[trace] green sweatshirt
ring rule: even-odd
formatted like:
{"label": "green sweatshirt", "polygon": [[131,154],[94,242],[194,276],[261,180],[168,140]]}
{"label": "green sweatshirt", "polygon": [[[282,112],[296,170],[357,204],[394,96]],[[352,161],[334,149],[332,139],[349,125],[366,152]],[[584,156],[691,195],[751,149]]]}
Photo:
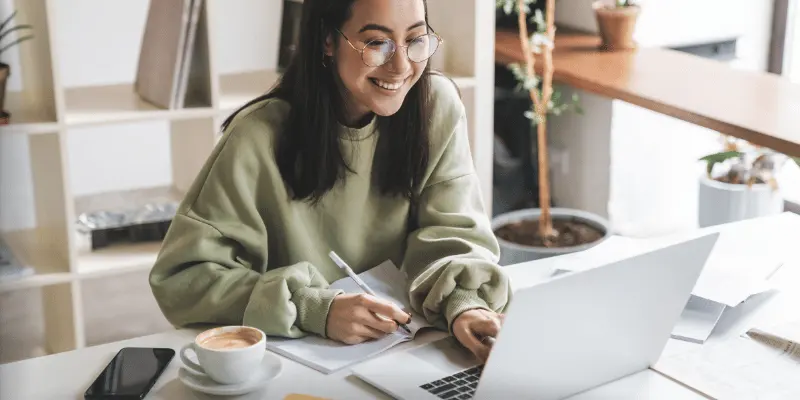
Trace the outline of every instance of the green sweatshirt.
{"label": "green sweatshirt", "polygon": [[414,217],[419,228],[408,232],[407,221],[412,208],[407,199],[383,197],[369,184],[377,135],[376,119],[361,129],[342,127],[341,149],[354,172],[315,206],[289,199],[274,158],[274,140],[290,106],[280,99],[265,100],[242,110],[228,127],[179,206],[150,275],[150,285],[163,314],[175,326],[198,323],[243,324],[259,328],[269,335],[297,338],[312,333],[325,337],[328,311],[334,297],[342,292],[327,288],[330,282],[346,276],[327,255],[330,250],[336,251],[358,274],[390,258],[409,278],[408,292],[412,308],[433,324],[449,331],[454,318],[467,309],[482,308],[502,312],[510,301],[511,291],[507,277],[497,264],[499,249],[483,205],[469,147],[465,112],[455,87],[447,78],[432,76],[432,113],[430,162]]}

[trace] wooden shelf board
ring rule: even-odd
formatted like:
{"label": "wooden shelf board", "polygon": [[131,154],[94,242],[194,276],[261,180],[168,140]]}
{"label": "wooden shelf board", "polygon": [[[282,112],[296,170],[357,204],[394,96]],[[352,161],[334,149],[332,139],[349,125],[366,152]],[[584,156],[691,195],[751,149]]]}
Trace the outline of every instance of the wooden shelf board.
{"label": "wooden shelf board", "polygon": [[[610,52],[599,50],[600,38],[596,35],[562,29],[556,36],[553,54],[554,80],[591,93],[632,104],[790,155],[800,156],[800,115],[797,111],[800,104],[800,86],[774,74],[739,70],[720,62],[668,49],[653,47],[643,47],[633,51]],[[495,47],[495,61],[504,64],[525,62],[516,31],[501,30],[496,32]],[[536,61],[537,72],[541,72],[542,62]],[[675,75],[674,79],[663,78]]]}
{"label": "wooden shelf board", "polygon": [[77,269],[77,273],[81,278],[95,277],[99,277],[137,271],[148,270],[154,265],[161,246],[161,241],[156,242],[149,242],[130,244],[115,244],[105,248],[92,251],[82,251],[78,253]]}
{"label": "wooden shelf board", "polygon": [[211,117],[215,115],[215,110],[211,107],[204,107],[177,109],[163,109],[145,101],[135,92],[132,84],[116,84],[69,88],[65,91],[66,107],[65,123],[71,126],[159,119],[185,119]]}
{"label": "wooden shelf board", "polygon": [[0,283],[0,293],[15,290],[65,283],[71,281],[73,277],[69,272],[67,263],[52,256],[47,250],[47,240],[37,229],[11,231],[2,233],[3,239],[16,261],[25,266],[30,266],[35,270],[33,275],[5,282]]}
{"label": "wooden shelf board", "polygon": [[259,70],[254,71],[222,75],[220,77],[220,109],[226,111],[232,111],[247,103],[249,101],[267,92],[279,78],[280,74],[275,70]]}

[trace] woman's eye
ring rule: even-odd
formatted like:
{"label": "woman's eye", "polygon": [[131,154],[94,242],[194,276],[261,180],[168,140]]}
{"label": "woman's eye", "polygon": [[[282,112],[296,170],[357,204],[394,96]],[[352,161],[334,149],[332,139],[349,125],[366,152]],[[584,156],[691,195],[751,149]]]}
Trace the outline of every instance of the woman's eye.
{"label": "woman's eye", "polygon": [[385,45],[388,42],[384,40],[377,39],[377,40],[368,41],[368,46],[378,48],[376,47],[381,47]]}

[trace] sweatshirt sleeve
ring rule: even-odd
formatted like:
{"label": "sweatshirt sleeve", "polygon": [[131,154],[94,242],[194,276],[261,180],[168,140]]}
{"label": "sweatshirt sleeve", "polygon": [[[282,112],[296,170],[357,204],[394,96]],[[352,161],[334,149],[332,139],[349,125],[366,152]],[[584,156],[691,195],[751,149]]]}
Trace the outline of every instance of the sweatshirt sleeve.
{"label": "sweatshirt sleeve", "polygon": [[410,281],[410,298],[412,306],[434,324],[446,328],[449,332],[455,318],[464,311],[477,307],[502,313],[510,302],[511,290],[507,276],[497,263],[499,256],[499,247],[484,209],[478,180],[475,173],[467,136],[465,115],[462,111],[454,130],[446,145],[417,201],[416,221],[417,227],[409,236],[402,266]]}
{"label": "sweatshirt sleeve", "polygon": [[151,289],[158,304],[168,321],[177,326],[199,323],[222,324],[242,324],[257,327],[269,335],[298,338],[312,332],[325,337],[327,315],[332,299],[342,291],[328,289],[328,282],[310,263],[304,262],[267,268],[269,235],[264,222],[264,207],[268,207],[269,186],[273,184],[274,174],[270,172],[267,141],[243,128],[241,133],[235,127],[217,146],[188,192],[172,222],[149,278]]}

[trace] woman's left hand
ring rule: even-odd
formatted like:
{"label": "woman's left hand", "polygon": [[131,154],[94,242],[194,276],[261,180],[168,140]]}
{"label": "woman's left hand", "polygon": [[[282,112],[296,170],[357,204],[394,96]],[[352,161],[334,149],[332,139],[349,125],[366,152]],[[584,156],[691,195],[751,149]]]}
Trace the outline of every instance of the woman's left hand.
{"label": "woman's left hand", "polygon": [[504,314],[500,314],[483,309],[472,309],[462,313],[454,320],[452,328],[453,332],[457,340],[474,354],[478,358],[481,363],[485,363],[494,342],[494,338],[498,335],[504,319]]}

